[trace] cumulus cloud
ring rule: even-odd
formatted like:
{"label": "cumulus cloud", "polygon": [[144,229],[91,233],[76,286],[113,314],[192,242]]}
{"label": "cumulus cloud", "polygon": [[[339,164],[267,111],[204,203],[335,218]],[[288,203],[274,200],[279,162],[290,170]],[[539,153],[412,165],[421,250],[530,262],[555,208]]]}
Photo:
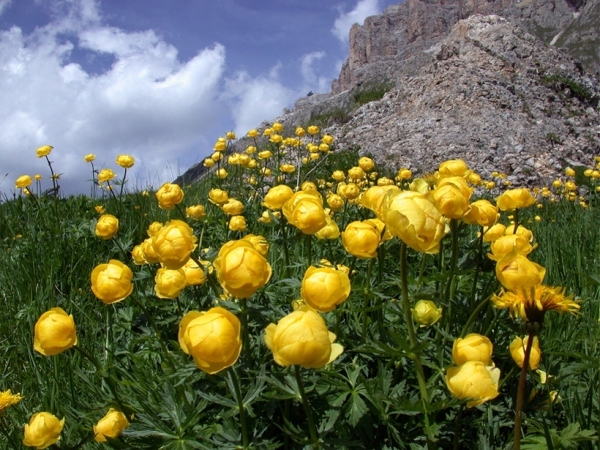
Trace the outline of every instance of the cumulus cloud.
{"label": "cumulus cloud", "polygon": [[320,71],[315,68],[316,63],[324,59],[326,55],[324,51],[318,51],[306,54],[301,58],[300,69],[305,87],[309,90],[320,93],[329,91],[329,86],[331,82],[330,78],[318,74]]}
{"label": "cumulus cloud", "polygon": [[333,35],[343,43],[347,43],[349,38],[349,31],[353,24],[357,23],[361,25],[366,17],[381,13],[381,9],[379,0],[359,0],[355,7],[351,11],[347,12],[340,9],[338,18],[335,21],[332,30]]}
{"label": "cumulus cloud", "polygon": [[[137,160],[130,176],[143,180],[145,174],[159,174],[153,183],[168,180],[173,174],[167,174],[161,179],[166,160],[175,165],[178,156],[199,142],[214,122],[215,112],[220,108],[217,96],[225,65],[225,48],[218,44],[201,50],[190,60],[183,62],[178,59],[177,49],[150,30],[135,32],[126,31],[103,24],[98,4],[92,0],[57,1],[54,20],[26,35],[18,26],[0,32],[0,124],[0,168],[10,174],[0,187],[3,192],[12,190],[14,181],[20,174],[48,173],[45,161],[35,158],[35,148],[47,144],[55,146],[52,157],[56,171],[63,173],[61,184],[69,192],[88,192],[89,167],[82,161],[86,153],[96,153],[98,164],[117,169],[114,158],[121,153],[132,154]],[[93,58],[109,58],[112,62],[107,69],[96,73],[82,66],[73,56],[73,52],[83,52]],[[10,2],[0,0],[0,13]]]}

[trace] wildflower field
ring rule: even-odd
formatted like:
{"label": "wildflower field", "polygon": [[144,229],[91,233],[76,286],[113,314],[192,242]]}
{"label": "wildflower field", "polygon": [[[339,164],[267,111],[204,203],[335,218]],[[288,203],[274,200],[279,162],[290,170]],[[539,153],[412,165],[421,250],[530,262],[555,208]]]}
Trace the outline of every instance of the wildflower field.
{"label": "wildflower field", "polygon": [[218,140],[202,180],[186,187],[167,182],[156,191],[135,191],[128,186],[127,171],[135,165],[134,157],[120,154],[113,167],[94,167],[95,155],[82,155],[82,166],[90,172],[90,195],[63,197],[59,187],[60,147],[42,146],[30,154],[48,160],[49,173],[15,179],[15,193],[0,201],[0,370],[0,448],[112,449],[443,449],[540,449],[597,448],[600,431],[600,207],[597,186],[600,158],[591,159],[589,167],[565,167],[563,175],[548,185],[529,189],[510,185],[501,172],[484,179],[461,160],[447,160],[434,173],[416,174],[406,168],[381,167],[355,151],[336,151],[334,139],[314,126],[286,130],[276,122],[266,130],[248,132],[249,144],[244,153],[232,153],[233,132]]}

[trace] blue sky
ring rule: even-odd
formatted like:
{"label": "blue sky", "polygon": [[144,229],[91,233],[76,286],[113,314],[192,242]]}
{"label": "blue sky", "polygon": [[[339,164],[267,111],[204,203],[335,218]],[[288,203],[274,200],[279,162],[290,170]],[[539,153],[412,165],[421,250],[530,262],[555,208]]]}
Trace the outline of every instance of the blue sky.
{"label": "blue sky", "polygon": [[132,185],[141,190],[171,180],[212,152],[214,141],[230,129],[242,134],[266,120],[273,119],[309,91],[327,92],[348,52],[347,36],[352,23],[362,23],[365,17],[379,13],[397,0],[155,0],[0,0],[0,194],[12,195],[16,178],[23,174],[42,174],[44,187],[51,187],[45,159],[36,159],[35,148],[47,144],[55,146],[51,156],[56,171],[62,173],[61,184],[65,193],[89,193],[90,167],[82,160],[85,153],[97,154],[96,166],[116,169],[115,157],[125,152],[135,157],[136,165],[127,173]]}

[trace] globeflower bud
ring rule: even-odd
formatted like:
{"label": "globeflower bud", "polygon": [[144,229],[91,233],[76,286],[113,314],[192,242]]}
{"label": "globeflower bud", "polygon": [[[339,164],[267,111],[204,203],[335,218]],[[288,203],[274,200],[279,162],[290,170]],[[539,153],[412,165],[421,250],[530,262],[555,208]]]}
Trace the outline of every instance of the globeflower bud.
{"label": "globeflower bud", "polygon": [[22,441],[23,445],[30,447],[36,447],[36,449],[44,449],[54,444],[60,440],[60,434],[64,426],[65,419],[60,420],[52,414],[47,412],[40,412],[32,415],[29,421],[29,423],[24,426],[24,437]]}
{"label": "globeflower bud", "polygon": [[420,327],[427,327],[432,325],[440,319],[442,315],[442,309],[437,307],[433,301],[427,300],[421,300],[416,303],[415,308],[411,309],[413,317]]}
{"label": "globeflower bud", "polygon": [[117,410],[113,408],[110,408],[106,415],[93,426],[94,438],[96,442],[104,443],[107,442],[106,437],[114,439],[118,437],[124,429],[129,426],[129,422],[123,412]]}
{"label": "globeflower bud", "polygon": [[327,329],[325,322],[321,316],[309,306],[303,305],[283,318],[276,324],[271,323],[265,330],[264,340],[267,346],[272,352],[276,363],[283,366],[297,365],[306,368],[320,368],[336,359],[343,351],[343,346],[334,343],[336,336]]}
{"label": "globeflower bud", "polygon": [[49,145],[45,145],[36,149],[36,154],[38,158],[40,158],[46,156],[50,154],[53,148],[53,146]]}
{"label": "globeflower bud", "polygon": [[107,214],[103,214],[97,221],[95,228],[95,235],[105,240],[110,239],[116,235],[119,229],[119,220],[113,215]]}
{"label": "globeflower bud", "polygon": [[168,209],[166,210],[174,209],[176,205],[182,202],[184,197],[184,193],[180,186],[176,184],[169,183],[167,182],[161,186],[155,195],[158,201],[158,204],[161,209]]}
{"label": "globeflower bud", "polygon": [[332,311],[338,305],[344,302],[349,296],[351,289],[351,284],[348,275],[343,271],[337,270],[331,267],[320,267],[310,266],[306,271],[302,281],[301,290],[301,296],[307,304],[318,311],[323,312]]}
{"label": "globeflower bud", "polygon": [[129,267],[117,260],[111,260],[106,264],[101,264],[95,267],[91,274],[91,289],[96,297],[106,304],[110,304],[121,301],[130,295],[133,290],[133,273]]}
{"label": "globeflower bud", "polygon": [[34,327],[34,349],[38,352],[45,356],[52,356],[60,353],[68,349],[77,344],[77,338],[73,316],[66,313],[62,308],[57,307],[51,309],[40,316]]}

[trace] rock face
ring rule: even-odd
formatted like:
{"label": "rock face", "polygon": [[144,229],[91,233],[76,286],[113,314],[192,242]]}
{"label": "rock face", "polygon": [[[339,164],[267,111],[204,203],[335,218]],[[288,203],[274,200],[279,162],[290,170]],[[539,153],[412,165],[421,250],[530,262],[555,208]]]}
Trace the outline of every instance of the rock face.
{"label": "rock face", "polygon": [[[513,183],[530,185],[549,182],[568,165],[590,165],[593,155],[600,155],[600,115],[598,104],[600,97],[600,0],[407,0],[401,4],[389,7],[383,14],[367,18],[363,26],[354,25],[351,30],[349,56],[330,92],[299,99],[292,110],[275,120],[283,123],[290,134],[296,125],[308,125],[326,117],[325,131],[335,136],[338,149],[359,147],[362,153],[389,167],[405,166],[421,174],[435,169],[444,159],[461,158],[484,177],[495,171],[505,171]],[[357,93],[383,85],[387,93],[377,101],[357,102]],[[192,182],[202,171],[201,164],[190,169],[181,179]],[[249,144],[240,139],[237,151],[242,151]]]}

